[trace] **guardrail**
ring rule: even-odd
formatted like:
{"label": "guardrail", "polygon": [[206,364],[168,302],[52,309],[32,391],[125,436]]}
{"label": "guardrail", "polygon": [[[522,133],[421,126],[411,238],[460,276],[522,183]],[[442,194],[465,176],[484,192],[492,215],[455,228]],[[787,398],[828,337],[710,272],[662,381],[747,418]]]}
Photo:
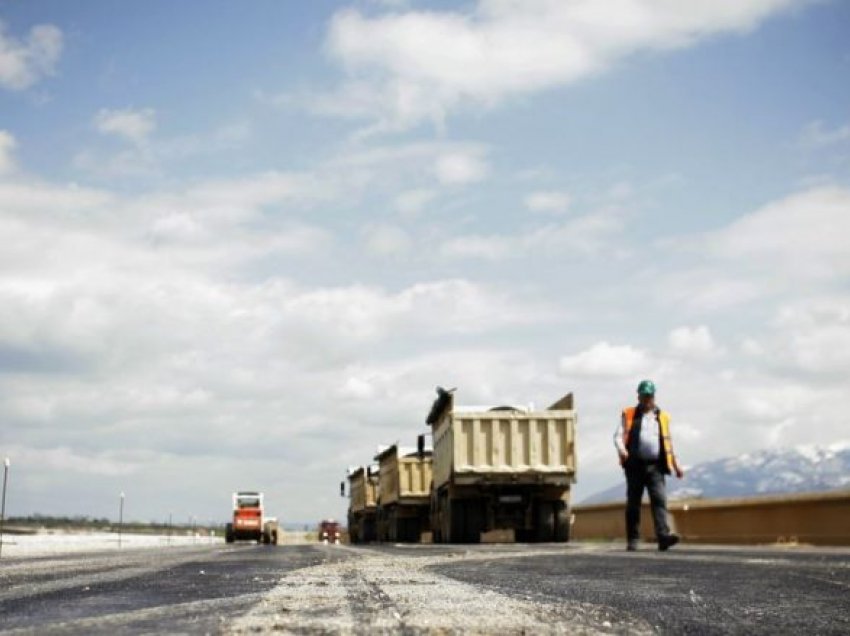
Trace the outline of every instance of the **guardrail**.
{"label": "guardrail", "polygon": [[[834,492],[727,499],[694,499],[668,502],[671,526],[686,541],[696,543],[755,544],[772,543],[801,543],[817,545],[850,545],[850,489]],[[576,540],[625,539],[624,502],[618,503],[575,506],[573,512],[575,516],[571,536]],[[641,536],[647,540],[654,538],[649,505],[644,503],[641,516]]]}

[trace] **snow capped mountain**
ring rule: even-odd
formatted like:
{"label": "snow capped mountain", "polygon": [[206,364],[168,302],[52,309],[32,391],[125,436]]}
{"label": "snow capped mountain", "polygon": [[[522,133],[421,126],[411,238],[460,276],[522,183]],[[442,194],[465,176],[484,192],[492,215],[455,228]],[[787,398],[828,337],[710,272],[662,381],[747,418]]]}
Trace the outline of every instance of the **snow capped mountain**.
{"label": "snow capped mountain", "polygon": [[[823,491],[850,488],[850,441],[844,441],[826,446],[806,445],[784,450],[764,450],[706,462],[690,468],[684,480],[668,479],[668,495],[669,499],[734,497]],[[624,482],[587,498],[581,503],[598,503],[625,500],[625,486]]]}

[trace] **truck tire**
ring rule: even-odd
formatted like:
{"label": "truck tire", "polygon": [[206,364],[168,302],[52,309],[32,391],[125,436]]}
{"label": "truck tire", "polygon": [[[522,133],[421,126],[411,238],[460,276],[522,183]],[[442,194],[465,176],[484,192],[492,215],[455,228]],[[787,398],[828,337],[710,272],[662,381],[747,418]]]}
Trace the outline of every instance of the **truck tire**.
{"label": "truck tire", "polygon": [[568,542],[570,538],[570,518],[569,509],[565,501],[559,501],[554,503],[555,517],[555,542],[562,543]]}
{"label": "truck tire", "polygon": [[555,539],[555,510],[552,502],[548,501],[538,501],[535,505],[535,539],[539,542],[553,542]]}
{"label": "truck tire", "polygon": [[232,524],[228,523],[225,528],[225,541],[229,544],[234,543],[235,539]]}
{"label": "truck tire", "polygon": [[269,532],[265,530],[262,534],[262,543],[265,545],[269,545],[271,542],[271,537]]}

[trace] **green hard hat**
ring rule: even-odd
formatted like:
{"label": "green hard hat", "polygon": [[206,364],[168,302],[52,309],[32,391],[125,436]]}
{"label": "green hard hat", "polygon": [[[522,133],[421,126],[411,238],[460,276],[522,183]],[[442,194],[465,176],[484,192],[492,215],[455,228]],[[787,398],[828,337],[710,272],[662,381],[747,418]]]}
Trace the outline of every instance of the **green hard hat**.
{"label": "green hard hat", "polygon": [[650,380],[642,380],[638,386],[637,391],[639,395],[655,395],[656,389],[654,382]]}

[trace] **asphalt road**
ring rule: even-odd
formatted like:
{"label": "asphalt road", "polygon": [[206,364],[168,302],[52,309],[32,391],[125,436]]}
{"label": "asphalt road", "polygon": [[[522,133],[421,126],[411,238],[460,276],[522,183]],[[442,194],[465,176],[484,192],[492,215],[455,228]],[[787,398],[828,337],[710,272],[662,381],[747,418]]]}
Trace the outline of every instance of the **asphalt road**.
{"label": "asphalt road", "polygon": [[40,634],[143,633],[240,634],[268,632],[313,633],[497,633],[844,634],[850,633],[850,550],[709,548],[682,546],[664,555],[649,549],[627,554],[620,546],[571,544],[566,546],[381,546],[358,548],[313,545],[272,547],[247,545],[128,551],[0,561],[0,631]]}

